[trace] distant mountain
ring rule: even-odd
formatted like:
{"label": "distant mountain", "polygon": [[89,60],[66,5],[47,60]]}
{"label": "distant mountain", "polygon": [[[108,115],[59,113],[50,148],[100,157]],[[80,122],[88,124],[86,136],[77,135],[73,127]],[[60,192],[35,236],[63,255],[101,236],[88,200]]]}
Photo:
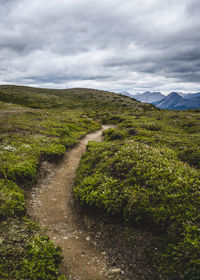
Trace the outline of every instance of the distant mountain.
{"label": "distant mountain", "polygon": [[174,110],[178,110],[195,109],[200,108],[200,93],[192,94],[181,94],[176,92],[172,92],[161,101],[159,102],[155,102],[152,104],[159,108],[163,109]]}
{"label": "distant mountain", "polygon": [[200,109],[200,94],[199,96],[188,99],[185,99],[180,102],[177,104],[171,109],[178,110],[194,109]]}
{"label": "distant mountain", "polygon": [[178,94],[179,93],[173,92],[171,93],[160,102],[156,102],[156,106],[162,109],[170,109],[183,100],[185,99]]}
{"label": "distant mountain", "polygon": [[138,94],[132,95],[132,97],[139,101],[147,103],[152,103],[163,100],[165,97],[162,93],[158,92],[150,92],[148,91],[141,94]]}
{"label": "distant mountain", "polygon": [[163,109],[172,110],[178,110],[195,109],[199,108],[200,110],[200,92],[184,94],[180,92],[172,92],[168,95],[166,96],[164,95],[160,92],[152,92],[148,91],[140,94],[130,94],[130,93],[126,91],[122,91],[117,93],[134,98],[139,101],[152,104],[159,108]]}
{"label": "distant mountain", "polygon": [[126,91],[119,91],[116,93],[121,94],[127,96],[131,98],[135,98],[133,95]]}
{"label": "distant mountain", "polygon": [[189,99],[197,97],[200,97],[200,92],[196,93],[191,93],[187,94],[179,93],[179,95],[180,95],[185,99]]}

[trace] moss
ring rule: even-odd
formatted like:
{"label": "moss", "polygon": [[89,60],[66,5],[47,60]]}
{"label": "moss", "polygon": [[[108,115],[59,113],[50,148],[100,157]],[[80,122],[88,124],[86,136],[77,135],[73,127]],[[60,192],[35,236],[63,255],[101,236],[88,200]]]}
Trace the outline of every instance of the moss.
{"label": "moss", "polygon": [[27,244],[25,250],[24,255],[21,260],[19,277],[19,279],[34,279],[32,280],[43,279],[56,280],[59,274],[58,271],[58,267],[62,259],[61,250],[59,247],[55,247],[48,237],[44,236],[36,236]]}
{"label": "moss", "polygon": [[14,218],[16,219],[9,219],[6,221],[1,222],[0,227],[0,256],[1,254],[0,263],[0,279],[5,280],[21,280],[32,279],[36,280],[40,279],[51,280],[66,279],[60,276],[58,270],[59,265],[62,259],[61,249],[59,247],[55,247],[48,237],[42,234],[40,228],[34,223],[26,218],[20,219]]}
{"label": "moss", "polygon": [[29,183],[29,185],[35,183],[37,179],[37,168],[39,164],[37,160],[25,160],[27,161],[20,162],[12,166],[7,170],[6,175],[7,178],[14,181],[18,183]]}
{"label": "moss", "polygon": [[184,149],[185,150],[179,152],[178,155],[181,160],[190,164],[190,165],[194,166],[199,169],[200,169],[200,150],[197,148],[189,148],[187,149],[188,148]]}
{"label": "moss", "polygon": [[124,132],[117,130],[113,128],[111,128],[103,132],[103,135],[106,141],[120,140],[126,137],[126,134]]}
{"label": "moss", "polygon": [[143,126],[143,127],[148,130],[153,131],[157,131],[161,130],[161,126],[155,123],[148,123]]}
{"label": "moss", "polygon": [[22,190],[14,183],[12,181],[0,179],[0,220],[15,216],[20,216],[25,214],[26,205],[25,204],[24,194]]}
{"label": "moss", "polygon": [[20,111],[13,116],[13,114],[6,114],[1,124],[7,133],[2,136],[0,145],[1,149],[0,154],[0,178],[7,178],[28,187],[37,181],[37,174],[38,168],[42,160],[59,161],[64,155],[66,148],[69,148],[76,144],[78,140],[87,133],[99,128],[100,125],[91,120],[89,120],[79,112],[64,112],[60,110],[52,111],[40,110],[40,111],[31,109],[29,112]]}
{"label": "moss", "polygon": [[62,145],[52,145],[46,148],[41,149],[40,152],[40,157],[42,160],[46,160],[52,162],[56,162],[61,159],[64,155],[66,150],[64,146]]}
{"label": "moss", "polygon": [[[197,265],[200,261],[198,255],[200,247],[199,239],[194,237],[199,232],[200,202],[199,190],[200,182],[200,176],[199,172],[178,160],[175,151],[165,148],[156,148],[131,140],[132,141],[97,143],[90,143],[86,153],[83,157],[78,171],[74,193],[75,198],[83,204],[97,207],[113,214],[122,214],[124,218],[134,225],[142,226],[160,236],[160,243],[162,247],[159,257],[162,261],[161,268],[166,275],[170,274],[174,277],[183,277],[180,275],[186,275],[182,279],[189,279],[187,275],[192,275],[197,278]],[[194,234],[187,234],[188,229],[188,225],[194,225],[195,229]],[[187,255],[189,256],[191,262],[187,262]],[[167,264],[170,269],[165,270]],[[182,266],[179,264],[184,261]]]}

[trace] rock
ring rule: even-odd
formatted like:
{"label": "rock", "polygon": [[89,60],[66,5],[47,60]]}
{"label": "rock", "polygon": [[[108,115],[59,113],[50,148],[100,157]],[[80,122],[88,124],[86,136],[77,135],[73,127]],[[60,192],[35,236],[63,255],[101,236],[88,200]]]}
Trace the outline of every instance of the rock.
{"label": "rock", "polygon": [[109,269],[109,273],[113,275],[116,274],[121,274],[121,269],[119,268],[111,268],[113,269]]}
{"label": "rock", "polygon": [[91,240],[89,236],[87,238],[86,236],[86,241],[90,242],[89,241]]}

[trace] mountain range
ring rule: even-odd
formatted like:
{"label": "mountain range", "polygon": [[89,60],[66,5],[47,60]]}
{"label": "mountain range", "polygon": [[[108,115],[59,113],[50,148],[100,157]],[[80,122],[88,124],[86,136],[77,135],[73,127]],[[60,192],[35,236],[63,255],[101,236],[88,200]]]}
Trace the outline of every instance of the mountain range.
{"label": "mountain range", "polygon": [[160,92],[152,92],[148,91],[140,94],[134,94],[134,95],[127,92],[121,92],[119,93],[133,98],[134,98],[139,101],[152,104],[159,108],[163,109],[172,110],[181,110],[192,109],[196,109],[200,108],[200,92],[194,93],[185,94],[178,92],[172,92],[168,95],[166,96],[164,95]]}

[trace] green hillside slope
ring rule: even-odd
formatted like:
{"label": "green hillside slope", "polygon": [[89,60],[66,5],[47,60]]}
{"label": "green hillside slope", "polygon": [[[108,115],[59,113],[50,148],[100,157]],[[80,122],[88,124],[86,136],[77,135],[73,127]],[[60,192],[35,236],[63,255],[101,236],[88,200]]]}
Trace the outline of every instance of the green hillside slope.
{"label": "green hillside slope", "polygon": [[117,128],[107,130],[104,134],[105,141],[99,144],[93,143],[89,144],[87,152],[83,157],[79,169],[74,193],[76,198],[86,207],[91,206],[109,213],[119,215],[124,226],[141,228],[152,233],[159,250],[151,253],[155,256],[152,261],[158,270],[161,279],[174,279],[195,280],[199,279],[200,269],[200,261],[199,257],[200,247],[200,220],[200,183],[200,111],[196,110],[171,112],[158,109],[151,105],[141,103],[128,97],[104,91],[89,89],[70,89],[64,90],[44,89],[16,86],[0,86],[0,215],[0,279],[44,279],[48,280],[63,279],[57,271],[62,258],[61,252],[44,234],[39,227],[28,218],[26,212],[25,199],[32,185],[38,181],[40,166],[43,161],[57,162],[62,159],[65,152],[78,142],[81,137],[90,132],[99,129],[101,124],[115,124]]}

